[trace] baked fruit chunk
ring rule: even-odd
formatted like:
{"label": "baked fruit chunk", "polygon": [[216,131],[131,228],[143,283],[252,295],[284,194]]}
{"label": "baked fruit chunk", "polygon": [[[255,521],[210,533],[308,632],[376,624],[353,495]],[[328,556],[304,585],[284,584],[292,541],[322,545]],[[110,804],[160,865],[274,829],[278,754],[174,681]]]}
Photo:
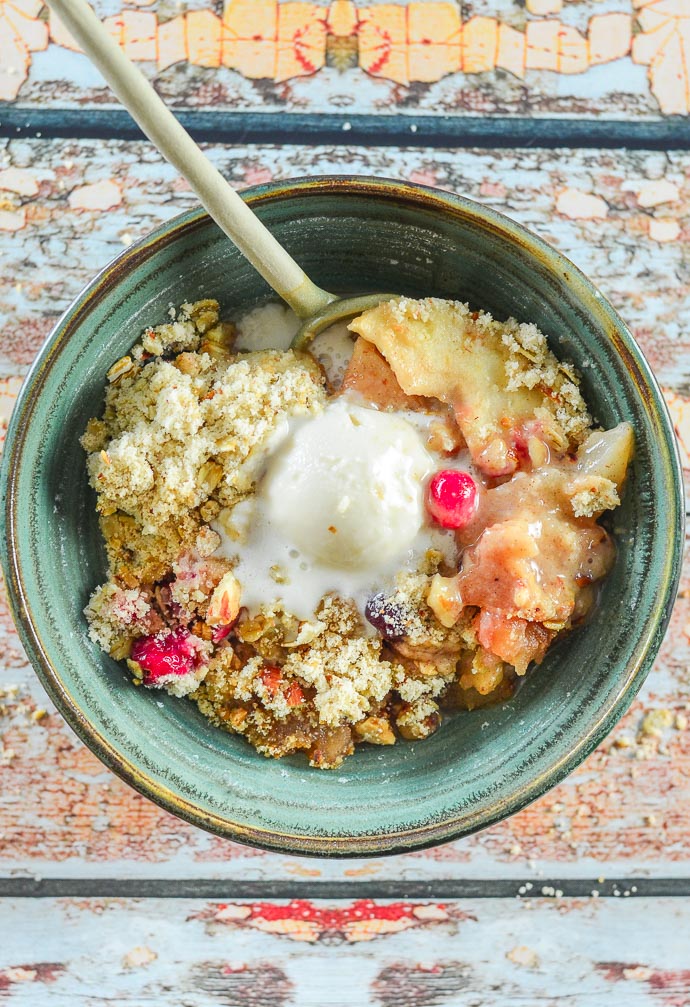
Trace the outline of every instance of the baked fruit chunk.
{"label": "baked fruit chunk", "polygon": [[352,354],[340,388],[341,393],[355,393],[371,404],[385,410],[415,410],[428,408],[423,397],[406,395],[401,387],[391,367],[372,343],[360,337],[355,342]]}
{"label": "baked fruit chunk", "polygon": [[535,438],[560,452],[577,447],[589,430],[591,421],[571,367],[558,361],[548,348],[545,337],[533,324],[520,324],[512,319],[500,324],[483,312],[471,312],[467,304],[433,298],[418,300],[402,298],[380,304],[354,320],[348,328],[374,345],[391,367],[402,390],[410,396],[431,396],[451,405],[475,464],[488,476],[507,476],[521,467],[521,459],[529,457],[529,440]]}
{"label": "baked fruit chunk", "polygon": [[478,611],[474,625],[479,645],[523,675],[532,661],[540,664],[554,636],[580,621],[594,602],[592,587],[609,573],[615,559],[615,545],[606,530],[596,521],[603,511],[617,506],[634,444],[631,425],[623,422],[611,430],[592,432],[574,457],[566,457],[529,472],[518,472],[508,481],[482,492],[474,520],[457,534],[462,551],[460,570],[454,577],[435,576],[427,601],[441,624],[452,628],[469,607]]}

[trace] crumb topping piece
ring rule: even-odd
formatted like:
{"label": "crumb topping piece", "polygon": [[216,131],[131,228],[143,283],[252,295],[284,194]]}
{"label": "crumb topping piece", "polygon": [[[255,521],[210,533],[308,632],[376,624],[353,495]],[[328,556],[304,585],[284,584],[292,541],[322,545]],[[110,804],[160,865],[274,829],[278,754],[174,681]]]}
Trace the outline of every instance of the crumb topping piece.
{"label": "crumb topping piece", "polygon": [[[90,422],[82,442],[89,453],[87,465],[91,484],[98,494],[98,508],[102,515],[121,511],[135,518],[143,534],[155,534],[166,521],[179,519],[204,503],[215,489],[218,502],[227,507],[252,490],[261,453],[282,418],[319,412],[325,399],[324,378],[311,356],[290,352],[264,351],[219,359],[206,352],[196,353],[196,368],[157,356],[149,361],[141,351],[138,362],[107,389],[104,418]],[[212,300],[184,308],[173,322],[146,331],[141,344],[147,354],[197,350],[217,326],[218,304]]]}

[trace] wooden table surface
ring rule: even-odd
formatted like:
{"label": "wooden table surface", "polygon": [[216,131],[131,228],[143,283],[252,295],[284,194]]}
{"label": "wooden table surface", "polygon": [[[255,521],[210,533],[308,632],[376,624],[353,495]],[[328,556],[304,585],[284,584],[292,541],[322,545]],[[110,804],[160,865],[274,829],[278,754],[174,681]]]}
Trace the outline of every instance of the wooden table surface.
{"label": "wooden table surface", "polygon": [[[108,772],[74,737],[45,697],[21,650],[3,597],[0,601],[0,1003],[20,1007],[100,1004],[275,1007],[372,1004],[390,1007],[452,1005],[690,1005],[690,566],[656,667],[629,713],[584,765],[555,790],[512,819],[462,842],[392,859],[328,862],[269,854],[213,838],[159,810]],[[534,230],[581,266],[628,321],[663,386],[690,470],[690,0],[469,0],[465,3],[225,0],[102,0],[96,6],[130,56],[139,62],[228,178],[240,187],[301,174],[356,173],[398,177],[457,191],[495,207]],[[5,424],[24,374],[56,319],[84,284],[125,245],[196,202],[186,186],[140,136],[41,0],[0,0],[0,414]]]}

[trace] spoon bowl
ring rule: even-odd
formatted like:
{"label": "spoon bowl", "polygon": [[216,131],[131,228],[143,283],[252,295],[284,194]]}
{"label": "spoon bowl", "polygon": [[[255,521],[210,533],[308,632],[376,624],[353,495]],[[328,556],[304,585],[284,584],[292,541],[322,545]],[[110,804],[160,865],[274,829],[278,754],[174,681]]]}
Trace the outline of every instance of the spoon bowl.
{"label": "spoon bowl", "polygon": [[336,298],[330,302],[322,309],[311,316],[301,325],[291,343],[291,348],[297,350],[304,350],[314,338],[331,326],[361,314],[365,311],[393,298],[398,295],[387,293],[373,293],[369,294]]}

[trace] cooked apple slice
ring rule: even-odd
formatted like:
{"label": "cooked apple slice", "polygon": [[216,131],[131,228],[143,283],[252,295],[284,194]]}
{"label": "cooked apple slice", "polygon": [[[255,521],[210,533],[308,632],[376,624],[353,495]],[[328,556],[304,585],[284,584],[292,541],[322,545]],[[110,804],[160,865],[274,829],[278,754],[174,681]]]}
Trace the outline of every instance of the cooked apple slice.
{"label": "cooked apple slice", "polygon": [[571,504],[573,512],[577,517],[597,517],[606,510],[615,508],[620,502],[619,491],[624,481],[634,447],[634,435],[629,423],[624,422],[609,431],[594,431],[579,448],[574,473],[564,484],[564,491]]}
{"label": "cooked apple slice", "polygon": [[518,675],[524,675],[531,662],[541,663],[551,642],[556,634],[555,630],[549,629],[540,623],[507,616],[503,613],[490,610],[482,610],[476,620],[478,642],[491,654],[514,667]]}
{"label": "cooked apple slice", "polygon": [[389,363],[403,391],[409,395],[431,396],[451,405],[475,463],[488,475],[499,476],[515,472],[522,456],[528,457],[527,440],[536,436],[560,451],[575,447],[584,439],[590,419],[571,370],[557,360],[548,348],[545,337],[534,325],[519,324],[513,319],[498,324],[488,314],[471,312],[466,304],[434,298],[419,300],[403,298],[381,304],[350,322],[349,329],[372,343]]}
{"label": "cooked apple slice", "polygon": [[401,387],[391,367],[373,344],[360,337],[355,342],[352,354],[340,388],[340,392],[351,391],[358,393],[368,402],[382,409],[399,410],[409,409],[416,410],[425,408],[424,400],[417,396],[407,395]]}
{"label": "cooked apple slice", "polygon": [[612,429],[593,432],[581,445],[577,453],[577,468],[584,475],[594,475],[609,479],[619,491],[625,479],[628,466],[633,454],[634,444],[634,434],[630,423],[622,422]]}

